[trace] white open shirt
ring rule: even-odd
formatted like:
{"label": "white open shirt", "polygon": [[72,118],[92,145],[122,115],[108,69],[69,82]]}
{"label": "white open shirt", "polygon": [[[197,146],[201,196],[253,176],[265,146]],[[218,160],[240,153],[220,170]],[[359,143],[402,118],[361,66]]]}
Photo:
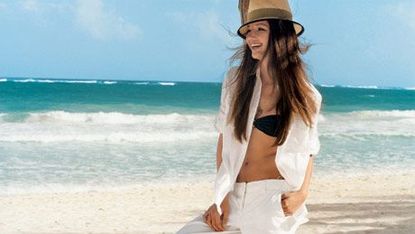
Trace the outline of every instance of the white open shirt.
{"label": "white open shirt", "polygon": [[[226,119],[230,111],[230,107],[232,87],[230,81],[235,78],[236,72],[236,68],[231,68],[227,73],[222,84],[221,95],[220,108],[215,120],[214,126],[218,132],[223,134],[222,161],[220,166],[216,175],[215,183],[214,202],[220,215],[223,214],[220,206],[224,198],[233,188],[245,157],[246,152],[252,129],[254,119],[260,98],[262,84],[260,76],[259,67],[256,72],[256,80],[252,98],[250,103],[248,120],[246,129],[247,133],[247,140],[241,143],[233,136],[233,124],[226,123]],[[320,149],[320,145],[317,128],[317,122],[321,104],[322,97],[318,90],[310,83],[309,83],[314,93],[314,99],[317,105],[317,111],[313,118],[313,127],[308,127],[302,119],[300,115],[294,113],[293,119],[285,142],[280,146],[278,146],[275,161],[277,168],[288,184],[292,187],[292,191],[299,190],[302,185],[309,160],[311,155],[316,155]],[[302,206],[293,215],[308,213],[303,203]]]}

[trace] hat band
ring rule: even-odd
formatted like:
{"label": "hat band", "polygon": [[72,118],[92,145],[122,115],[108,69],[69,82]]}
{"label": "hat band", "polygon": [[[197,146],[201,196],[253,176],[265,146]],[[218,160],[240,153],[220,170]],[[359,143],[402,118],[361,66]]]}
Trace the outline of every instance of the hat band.
{"label": "hat band", "polygon": [[292,20],[292,14],[288,11],[282,9],[270,8],[264,8],[260,9],[254,10],[248,13],[247,20],[246,22],[249,22],[257,19],[266,18],[275,18],[287,20]]}

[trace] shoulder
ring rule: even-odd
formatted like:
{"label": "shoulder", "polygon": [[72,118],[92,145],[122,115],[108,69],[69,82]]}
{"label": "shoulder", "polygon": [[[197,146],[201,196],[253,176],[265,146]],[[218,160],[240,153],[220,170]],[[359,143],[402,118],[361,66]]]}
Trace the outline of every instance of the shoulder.
{"label": "shoulder", "polygon": [[224,80],[224,83],[229,84],[236,79],[238,68],[239,67],[233,66],[235,67],[230,67],[227,72]]}
{"label": "shoulder", "polygon": [[233,66],[235,67],[230,67],[226,73],[223,83],[223,89],[230,90],[234,85],[236,80],[238,68],[238,67]]}
{"label": "shoulder", "polygon": [[314,85],[310,82],[309,84],[312,91],[312,95],[315,102],[319,105],[321,105],[322,100],[322,96],[321,94],[315,86],[316,85]]}

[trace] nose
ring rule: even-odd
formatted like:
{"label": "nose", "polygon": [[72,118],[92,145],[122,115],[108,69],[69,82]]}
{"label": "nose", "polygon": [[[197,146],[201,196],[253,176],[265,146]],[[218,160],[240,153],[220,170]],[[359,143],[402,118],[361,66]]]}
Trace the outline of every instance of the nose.
{"label": "nose", "polygon": [[258,37],[257,32],[257,30],[252,29],[250,30],[245,34],[245,37],[246,39],[251,38],[256,39]]}
{"label": "nose", "polygon": [[256,41],[258,39],[256,33],[255,33],[251,31],[249,32],[246,34],[245,33],[245,37],[246,43],[247,41],[250,45],[252,41]]}
{"label": "nose", "polygon": [[256,39],[257,36],[256,33],[252,30],[248,32],[245,36],[246,40],[249,42],[251,40]]}

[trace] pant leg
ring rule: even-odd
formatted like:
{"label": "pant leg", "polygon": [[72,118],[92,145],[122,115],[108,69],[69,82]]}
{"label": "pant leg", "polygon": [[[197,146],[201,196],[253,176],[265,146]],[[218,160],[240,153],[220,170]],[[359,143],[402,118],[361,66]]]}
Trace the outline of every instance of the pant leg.
{"label": "pant leg", "polygon": [[[242,208],[241,209],[241,234],[254,234],[258,233],[269,234],[294,234],[299,225],[307,221],[303,215],[291,216],[285,216],[281,204],[281,194],[291,189],[284,180],[269,179],[250,182],[245,185],[245,200]],[[303,219],[298,219],[299,217]]]}
{"label": "pant leg", "polygon": [[204,222],[202,214],[201,214],[189,222],[184,225],[176,234],[197,234],[201,233],[206,234],[216,234],[220,233],[227,234],[241,234],[241,233],[238,228],[229,225],[225,225],[225,231],[221,232],[217,232],[210,228],[211,227]]}
{"label": "pant leg", "polygon": [[236,183],[234,189],[229,196],[230,208],[229,220],[224,232],[216,232],[205,223],[201,214],[188,223],[177,232],[177,234],[198,234],[196,233],[213,234],[221,233],[228,234],[294,234],[299,225],[308,221],[306,217],[307,211],[303,204],[299,210],[295,212],[293,216],[285,216],[281,206],[281,194],[291,189],[284,180],[269,179],[267,180],[262,180],[245,183]]}
{"label": "pant leg", "polygon": [[241,194],[240,196],[241,191],[231,191],[229,195],[229,206],[230,210],[229,212],[228,221],[224,228],[226,230],[222,232],[215,232],[209,225],[204,222],[203,218],[203,214],[201,214],[195,218],[184,225],[176,234],[194,234],[199,233],[210,234],[208,233],[215,234],[221,233],[226,234],[241,234],[239,227],[240,225],[240,204]]}

